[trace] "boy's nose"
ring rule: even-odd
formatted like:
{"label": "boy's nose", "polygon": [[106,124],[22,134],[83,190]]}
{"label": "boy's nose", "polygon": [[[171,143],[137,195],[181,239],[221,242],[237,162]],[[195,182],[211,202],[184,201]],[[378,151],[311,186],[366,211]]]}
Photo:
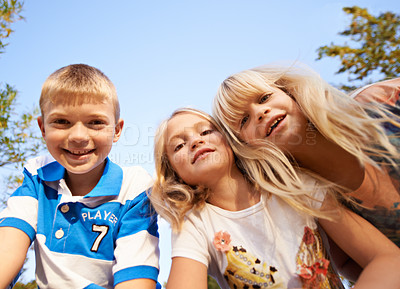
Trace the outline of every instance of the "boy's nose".
{"label": "boy's nose", "polygon": [[71,127],[69,132],[69,136],[68,136],[70,141],[79,142],[86,141],[89,139],[88,128],[86,127],[81,123],[76,123]]}

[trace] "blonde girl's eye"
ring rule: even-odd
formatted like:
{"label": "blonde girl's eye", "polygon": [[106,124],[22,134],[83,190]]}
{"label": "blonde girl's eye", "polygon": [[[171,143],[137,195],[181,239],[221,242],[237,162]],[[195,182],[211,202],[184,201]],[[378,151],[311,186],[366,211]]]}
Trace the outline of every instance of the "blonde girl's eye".
{"label": "blonde girl's eye", "polygon": [[247,116],[243,117],[241,121],[240,122],[240,129],[243,128],[243,127],[247,122],[249,118],[248,114]]}
{"label": "blonde girl's eye", "polygon": [[184,145],[184,143],[180,143],[182,144],[177,144],[179,145],[175,146],[174,151],[175,152],[179,151]]}
{"label": "blonde girl's eye", "polygon": [[261,104],[265,102],[269,99],[272,94],[273,93],[268,93],[264,95],[260,98],[259,103],[260,104]]}
{"label": "blonde girl's eye", "polygon": [[205,130],[199,135],[204,136],[212,133],[214,131],[211,129],[207,129],[209,130]]}

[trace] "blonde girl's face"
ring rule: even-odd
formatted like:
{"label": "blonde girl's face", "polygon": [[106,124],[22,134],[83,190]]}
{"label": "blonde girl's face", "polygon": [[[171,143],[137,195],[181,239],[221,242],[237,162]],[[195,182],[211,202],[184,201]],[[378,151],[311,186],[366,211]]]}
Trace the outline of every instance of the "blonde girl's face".
{"label": "blonde girl's face", "polygon": [[233,153],[224,136],[218,131],[214,127],[209,121],[195,114],[187,112],[183,112],[176,115],[168,121],[166,136],[166,152],[170,163],[175,171],[182,179],[186,183],[190,185],[202,185],[209,186],[229,172],[233,163]]}
{"label": "blonde girl's face", "polygon": [[282,149],[291,152],[297,149],[297,146],[303,144],[306,140],[306,135],[307,121],[295,100],[279,88],[274,87],[270,87],[269,90],[251,99],[245,108],[238,123],[235,125],[239,132],[239,137],[247,143],[251,143],[257,140],[267,140],[272,142]]}

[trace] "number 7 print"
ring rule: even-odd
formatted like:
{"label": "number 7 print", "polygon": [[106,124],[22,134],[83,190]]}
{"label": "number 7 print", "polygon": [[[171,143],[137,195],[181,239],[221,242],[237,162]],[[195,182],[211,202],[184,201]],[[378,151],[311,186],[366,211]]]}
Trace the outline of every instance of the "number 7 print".
{"label": "number 7 print", "polygon": [[92,226],[92,230],[93,232],[100,233],[95,240],[92,246],[91,251],[93,252],[97,252],[98,249],[100,244],[103,239],[107,234],[109,229],[109,227],[105,225],[101,225],[101,226],[93,224]]}

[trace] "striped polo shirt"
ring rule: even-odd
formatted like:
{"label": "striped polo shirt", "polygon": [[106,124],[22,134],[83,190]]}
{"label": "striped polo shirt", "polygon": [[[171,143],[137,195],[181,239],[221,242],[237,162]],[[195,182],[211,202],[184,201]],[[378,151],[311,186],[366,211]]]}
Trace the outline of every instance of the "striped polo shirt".
{"label": "striped polo shirt", "polygon": [[94,189],[85,196],[72,196],[64,180],[65,169],[49,155],[30,160],[25,167],[23,184],[10,196],[6,207],[0,214],[0,227],[16,227],[26,233],[34,244],[36,259],[36,280],[39,288],[113,288],[118,283],[138,278],[147,278],[157,281],[159,269],[159,259],[157,215],[152,209],[145,190],[151,185],[151,177],[142,167],[121,168],[107,158],[103,175]]}

